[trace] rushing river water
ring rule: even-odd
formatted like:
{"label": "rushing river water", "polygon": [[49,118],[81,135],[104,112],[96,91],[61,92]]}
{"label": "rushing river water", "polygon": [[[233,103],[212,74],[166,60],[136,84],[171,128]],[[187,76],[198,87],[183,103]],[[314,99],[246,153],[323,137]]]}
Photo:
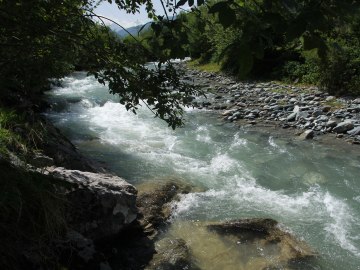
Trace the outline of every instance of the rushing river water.
{"label": "rushing river water", "polygon": [[[117,98],[108,94],[106,88],[97,84],[94,78],[86,77],[84,73],[75,73],[72,77],[64,78],[63,87],[55,88],[47,95],[54,107],[46,114],[73,142],[82,153],[106,164],[114,172],[136,186],[142,183],[156,179],[177,178],[202,188],[207,191],[183,195],[177,204],[173,219],[174,229],[169,231],[184,238],[194,238],[194,230],[190,228],[186,230],[189,221],[216,221],[231,220],[247,217],[268,217],[279,221],[298,237],[306,241],[320,256],[310,265],[303,269],[360,269],[360,150],[348,151],[319,145],[315,143],[281,139],[261,133],[249,132],[224,123],[213,113],[196,110],[188,110],[186,127],[173,131],[162,121],[153,117],[149,111],[143,108],[135,115],[116,102]],[[207,266],[205,262],[204,269],[248,269],[237,265],[225,267],[220,264],[212,263]],[[191,247],[196,251],[206,247],[206,235],[202,240],[199,233],[198,245]],[[184,224],[181,230],[175,229]]]}

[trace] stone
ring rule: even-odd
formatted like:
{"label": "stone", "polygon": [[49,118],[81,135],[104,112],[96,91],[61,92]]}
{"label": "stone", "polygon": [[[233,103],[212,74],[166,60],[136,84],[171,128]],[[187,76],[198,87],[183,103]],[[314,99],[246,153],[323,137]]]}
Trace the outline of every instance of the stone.
{"label": "stone", "polygon": [[74,248],[73,253],[76,249],[76,255],[82,260],[86,263],[93,259],[97,252],[94,245],[93,241],[84,237],[84,236],[77,232],[73,230],[69,230],[66,234],[66,240],[71,243],[72,247]]}
{"label": "stone", "polygon": [[356,127],[348,131],[347,130],[347,134],[351,135],[352,136],[360,135],[360,126],[359,126],[357,127]]}
{"label": "stone", "polygon": [[354,128],[354,123],[353,125],[352,121],[346,121],[339,123],[335,128],[334,126],[333,131],[336,133],[344,133]]}
{"label": "stone", "polygon": [[184,240],[175,238],[164,238],[157,242],[155,247],[156,253],[153,257],[149,264],[144,270],[167,270],[190,269],[194,269],[194,267],[191,267],[191,259],[190,252]]}
{"label": "stone", "polygon": [[227,110],[223,112],[222,115],[223,116],[231,116],[234,112],[234,110]]}
{"label": "stone", "polygon": [[331,106],[323,106],[322,109],[322,111],[326,113],[330,111],[331,110]]}
{"label": "stone", "polygon": [[357,98],[353,100],[352,103],[356,104],[360,104],[360,98]]}
{"label": "stone", "polygon": [[323,111],[321,110],[315,110],[312,114],[313,117],[318,117],[318,116],[322,115]]}
{"label": "stone", "polygon": [[334,96],[328,96],[325,100],[329,102],[332,101],[333,101],[337,98]]}
{"label": "stone", "polygon": [[312,139],[314,136],[314,131],[310,129],[308,130],[307,130],[300,135],[299,137],[301,140],[305,140]]}
{"label": "stone", "polygon": [[51,158],[39,152],[35,152],[33,156],[29,161],[29,163],[35,167],[40,168],[42,168],[52,166],[54,165],[54,160]]}
{"label": "stone", "polygon": [[145,183],[138,186],[139,192],[137,200],[137,204],[139,211],[141,215],[140,223],[142,227],[146,228],[147,233],[154,236],[157,234],[157,230],[160,226],[165,225],[170,216],[172,211],[172,207],[171,202],[177,200],[179,194],[189,193],[194,188],[190,185],[177,180],[170,180],[168,181],[153,181],[150,183]]}
{"label": "stone", "polygon": [[337,122],[334,120],[330,120],[326,123],[326,127],[332,128],[336,126],[337,126]]}
{"label": "stone", "polygon": [[290,121],[295,121],[296,118],[298,114],[298,112],[294,112],[292,113],[288,116],[286,118],[287,121],[292,122]]}
{"label": "stone", "polygon": [[251,218],[249,219],[245,219],[217,224],[211,224],[207,226],[208,230],[215,232],[221,236],[226,237],[226,241],[233,242],[238,246],[238,250],[242,246],[248,247],[255,246],[259,249],[266,250],[270,245],[272,250],[276,250],[275,262],[268,262],[270,265],[256,269],[288,269],[288,265],[295,262],[300,263],[311,258],[315,258],[317,254],[304,242],[297,239],[279,225],[278,222],[272,219]]}
{"label": "stone", "polygon": [[117,176],[74,170],[69,170],[62,168],[56,167],[54,168],[48,168],[46,173],[63,182],[64,193],[69,202],[69,206],[67,210],[67,217],[69,225],[84,236],[95,241],[110,238],[118,235],[121,231],[135,220],[137,216],[136,199],[137,190],[131,185],[121,178]]}

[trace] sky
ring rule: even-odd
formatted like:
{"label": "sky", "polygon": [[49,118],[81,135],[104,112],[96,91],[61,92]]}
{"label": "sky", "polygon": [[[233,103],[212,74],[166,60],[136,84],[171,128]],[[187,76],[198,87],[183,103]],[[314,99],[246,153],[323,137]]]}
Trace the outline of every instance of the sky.
{"label": "sky", "polygon": [[[119,10],[115,4],[110,4],[107,2],[103,2],[95,9],[95,13],[99,15],[104,16],[115,21],[121,25],[126,28],[137,25],[143,24],[150,21],[145,10],[145,6],[141,7],[140,13],[132,14],[127,14],[126,12]],[[161,5],[160,0],[153,0],[154,7],[158,14],[163,14]],[[110,25],[113,22],[104,22]]]}

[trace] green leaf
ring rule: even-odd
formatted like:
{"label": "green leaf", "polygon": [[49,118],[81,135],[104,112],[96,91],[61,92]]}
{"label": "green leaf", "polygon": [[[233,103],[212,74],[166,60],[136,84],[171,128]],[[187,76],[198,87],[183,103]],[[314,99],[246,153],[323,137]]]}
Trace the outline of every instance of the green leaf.
{"label": "green leaf", "polygon": [[234,10],[229,7],[225,8],[227,9],[222,9],[219,13],[219,21],[225,29],[226,28],[227,28],[233,24],[236,20],[236,15]]}
{"label": "green leaf", "polygon": [[219,2],[215,4],[210,7],[208,13],[211,14],[217,13],[221,11],[222,11],[228,7],[228,3],[226,2]]}
{"label": "green leaf", "polygon": [[286,33],[286,38],[289,42],[292,41],[297,38],[300,38],[302,34],[306,31],[307,23],[301,18],[297,18],[289,25],[287,30]]}
{"label": "green leaf", "polygon": [[176,8],[177,8],[184,5],[187,1],[188,0],[181,0],[176,4]]}
{"label": "green leaf", "polygon": [[151,24],[151,28],[152,28],[154,32],[156,37],[158,37],[160,35],[162,28],[159,24],[155,23],[153,23]]}
{"label": "green leaf", "polygon": [[315,49],[319,48],[323,42],[321,38],[315,35],[307,34],[308,35],[304,35],[302,39],[303,45],[304,50],[308,50]]}
{"label": "green leaf", "polygon": [[247,44],[242,44],[239,48],[239,60],[238,58],[239,64],[239,70],[238,74],[240,78],[245,78],[245,77],[251,70],[253,66],[253,57],[250,48]]}

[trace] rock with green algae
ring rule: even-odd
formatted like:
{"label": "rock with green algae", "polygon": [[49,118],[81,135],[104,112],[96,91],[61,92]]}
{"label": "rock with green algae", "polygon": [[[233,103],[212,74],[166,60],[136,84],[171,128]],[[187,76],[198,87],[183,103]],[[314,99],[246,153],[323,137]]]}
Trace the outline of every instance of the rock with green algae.
{"label": "rock with green algae", "polygon": [[156,252],[153,257],[153,258],[145,269],[146,270],[173,270],[186,269],[193,270],[200,269],[192,264],[191,259],[190,252],[184,240],[175,238],[164,238],[156,242],[155,246]]}
{"label": "rock with green algae", "polygon": [[251,219],[244,219],[228,222],[208,225],[207,228],[211,231],[213,231],[226,238],[227,241],[231,241],[237,246],[246,245],[256,246],[256,248],[264,253],[266,250],[271,250],[267,256],[272,258],[270,261],[263,260],[260,255],[257,259],[254,255],[254,262],[262,269],[278,269],[279,267],[282,269],[293,269],[294,266],[305,263],[309,260],[314,259],[317,255],[305,242],[297,239],[291,234],[282,228],[278,223],[278,222],[272,219],[253,218]]}

